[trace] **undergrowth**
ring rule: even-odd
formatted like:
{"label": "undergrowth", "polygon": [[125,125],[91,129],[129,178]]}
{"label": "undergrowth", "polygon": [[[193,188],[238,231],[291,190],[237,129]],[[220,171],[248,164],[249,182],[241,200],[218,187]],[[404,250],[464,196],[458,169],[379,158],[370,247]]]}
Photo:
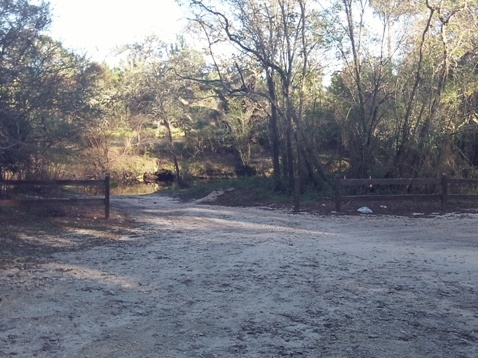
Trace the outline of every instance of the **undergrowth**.
{"label": "undergrowth", "polygon": [[271,178],[257,177],[246,177],[216,180],[207,180],[196,182],[192,187],[174,191],[174,195],[184,201],[202,198],[215,191],[228,191],[237,190],[244,194],[244,200],[247,201],[253,200],[274,201],[283,201],[288,199],[288,194],[273,191],[273,182]]}

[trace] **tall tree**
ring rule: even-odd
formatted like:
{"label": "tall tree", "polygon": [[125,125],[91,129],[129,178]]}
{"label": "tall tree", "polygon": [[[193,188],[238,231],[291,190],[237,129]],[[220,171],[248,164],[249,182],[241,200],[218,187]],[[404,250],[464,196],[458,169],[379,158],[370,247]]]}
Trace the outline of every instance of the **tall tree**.
{"label": "tall tree", "polygon": [[[423,173],[430,175],[437,175],[446,167],[445,163],[452,163],[455,154],[451,152],[451,128],[456,125],[454,118],[460,118],[458,98],[462,96],[463,85],[457,80],[464,68],[458,65],[463,54],[473,49],[473,26],[476,30],[476,7],[467,2],[443,1],[438,2],[426,1],[425,6],[417,18],[415,31],[411,31],[410,43],[399,66],[402,84],[402,91],[398,93],[397,99],[405,103],[400,138],[394,162],[399,174],[417,175]],[[465,76],[469,78],[471,72]],[[469,83],[466,79],[463,83]]]}
{"label": "tall tree", "polygon": [[28,59],[35,55],[36,49],[35,42],[40,40],[42,31],[49,25],[49,9],[45,4],[33,5],[24,0],[20,1],[0,0],[0,130],[0,168],[9,169],[16,168],[23,156],[22,152],[29,126],[26,110],[19,107],[16,102],[15,93],[21,93],[19,82],[19,77],[26,72]]}
{"label": "tall tree", "polygon": [[89,100],[92,94],[89,79],[95,75],[89,63],[82,58],[67,51],[60,44],[43,34],[49,23],[49,10],[46,4],[33,5],[25,0],[9,1],[5,0],[0,3],[2,10],[0,14],[0,161],[3,168],[14,172],[37,175],[47,172],[49,163],[62,157],[73,147],[81,133],[81,121],[86,119],[92,109]]}
{"label": "tall tree", "polygon": [[175,45],[169,45],[152,36],[141,43],[128,46],[130,54],[125,72],[128,77],[125,82],[128,88],[127,98],[128,106],[132,115],[144,116],[149,119],[148,124],[164,128],[171,158],[173,162],[177,180],[180,185],[181,174],[178,156],[176,149],[174,133],[175,129],[187,130],[190,125],[191,118],[189,114],[188,109],[196,94],[197,83],[184,78],[189,77],[200,77],[202,68],[201,59],[182,42]]}
{"label": "tall tree", "polygon": [[405,37],[404,27],[407,23],[403,16],[405,7],[402,3],[394,2],[359,0],[341,0],[336,2],[334,7],[330,7],[329,15],[334,25],[329,28],[329,39],[337,50],[337,59],[340,66],[331,87],[332,98],[337,105],[333,109],[336,114],[342,133],[342,138],[351,162],[349,175],[363,177],[380,174],[388,166],[387,159],[383,157],[383,140],[390,136],[381,131],[387,131],[387,117],[393,110],[393,102],[395,87],[394,65],[399,55],[398,50],[403,44]]}
{"label": "tall tree", "polygon": [[[310,71],[309,58],[316,49],[320,38],[320,28],[317,23],[318,14],[309,0],[274,0],[263,2],[251,0],[237,0],[217,1],[198,0],[190,2],[196,22],[204,32],[208,41],[211,55],[222,49],[216,45],[229,46],[256,62],[266,85],[266,91],[261,94],[267,97],[270,107],[270,138],[272,145],[272,159],[276,189],[281,188],[281,161],[285,169],[284,172],[290,191],[297,182],[293,177],[300,174],[300,159],[311,160],[308,156],[304,157],[306,143],[302,141],[301,125],[304,96],[304,86],[305,80]],[[325,178],[321,169],[315,162],[318,172]],[[248,91],[247,85],[238,89]]]}

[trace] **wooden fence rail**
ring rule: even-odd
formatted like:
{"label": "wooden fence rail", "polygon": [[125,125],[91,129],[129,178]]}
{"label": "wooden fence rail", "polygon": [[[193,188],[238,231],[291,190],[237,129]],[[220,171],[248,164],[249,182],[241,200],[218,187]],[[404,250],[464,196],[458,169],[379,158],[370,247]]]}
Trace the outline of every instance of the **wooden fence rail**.
{"label": "wooden fence rail", "polygon": [[[474,194],[450,194],[450,186],[455,185],[478,185],[478,179],[460,179],[448,178],[445,174],[440,178],[409,178],[387,179],[345,179],[335,178],[334,187],[334,191],[336,211],[341,211],[341,201],[374,200],[414,200],[441,199],[442,209],[447,205],[448,199],[472,199],[470,198],[478,199],[478,195]],[[413,194],[379,195],[341,195],[341,187],[378,186],[396,186],[398,185],[406,186],[421,185],[439,186],[442,191],[438,194]]]}
{"label": "wooden fence rail", "polygon": [[0,199],[0,207],[25,206],[39,206],[57,204],[98,205],[105,205],[105,219],[109,219],[110,203],[110,176],[106,175],[104,180],[53,180],[49,181],[31,180],[4,180],[2,181],[0,177],[0,186],[17,186],[30,187],[35,186],[50,187],[73,186],[81,186],[104,187],[104,198],[100,199],[96,198],[51,198],[29,199]]}

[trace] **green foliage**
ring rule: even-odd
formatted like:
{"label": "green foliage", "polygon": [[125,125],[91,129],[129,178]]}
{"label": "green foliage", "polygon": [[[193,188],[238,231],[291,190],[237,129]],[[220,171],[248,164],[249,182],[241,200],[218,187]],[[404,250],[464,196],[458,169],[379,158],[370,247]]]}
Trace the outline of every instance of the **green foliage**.
{"label": "green foliage", "polygon": [[[259,2],[252,0],[194,1],[190,9],[198,36],[205,35],[206,54],[191,47],[183,37],[171,45],[153,36],[125,48],[126,60],[117,68],[92,63],[64,49],[62,45],[44,34],[50,21],[48,5],[24,0],[0,0],[0,168],[10,175],[51,177],[61,175],[102,177],[106,171],[119,178],[139,175],[165,167],[172,168],[180,178],[232,176],[237,167],[251,165],[273,179],[249,178],[211,183],[220,187],[227,186],[262,197],[283,189],[287,199],[293,190],[295,176],[300,175],[304,198],[327,193],[329,178],[338,173],[350,177],[382,177],[437,176],[443,171],[466,176],[475,174],[478,163],[478,145],[476,125],[478,116],[478,93],[476,5],[458,6],[456,2],[442,1],[439,9],[431,1],[423,6],[397,1],[335,1],[322,8],[310,6],[311,2],[288,0]],[[327,88],[323,86],[324,73],[334,71]],[[203,194],[212,188],[203,186]]]}
{"label": "green foliage", "polygon": [[46,175],[52,162],[57,162],[65,159],[74,152],[80,133],[82,125],[93,111],[89,102],[91,95],[91,80],[95,71],[86,61],[62,48],[60,44],[42,34],[49,22],[49,10],[46,4],[32,5],[27,1],[0,1],[0,45],[2,49],[0,57],[0,167],[23,176],[39,176]]}

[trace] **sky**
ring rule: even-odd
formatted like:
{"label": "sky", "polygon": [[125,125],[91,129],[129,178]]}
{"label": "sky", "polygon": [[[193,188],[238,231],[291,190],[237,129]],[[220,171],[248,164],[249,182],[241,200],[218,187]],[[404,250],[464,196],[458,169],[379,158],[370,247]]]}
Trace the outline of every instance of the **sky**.
{"label": "sky", "polygon": [[52,13],[52,23],[50,27],[50,34],[54,39],[62,42],[65,47],[81,54],[86,54],[92,61],[114,63],[114,49],[118,46],[143,40],[147,35],[156,34],[168,42],[174,41],[176,35],[186,23],[184,12],[173,0],[49,0]]}

